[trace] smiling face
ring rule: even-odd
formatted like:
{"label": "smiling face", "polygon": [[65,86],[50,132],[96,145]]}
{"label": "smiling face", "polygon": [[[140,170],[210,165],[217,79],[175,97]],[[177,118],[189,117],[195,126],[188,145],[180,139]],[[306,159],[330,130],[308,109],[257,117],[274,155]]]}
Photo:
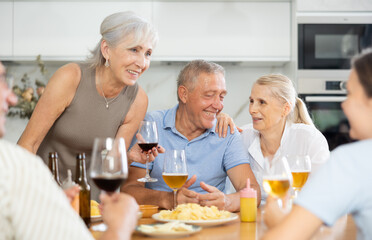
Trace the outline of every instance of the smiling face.
{"label": "smiling face", "polygon": [[221,73],[201,73],[198,78],[192,91],[187,91],[187,95],[184,101],[187,114],[189,120],[191,124],[197,129],[201,130],[205,130],[213,127],[213,123],[216,118],[217,113],[222,112],[224,98],[227,93],[226,88],[224,75]]}
{"label": "smiling face", "polygon": [[109,47],[105,41],[102,41],[102,52],[105,58],[109,60],[110,65],[109,67],[112,71],[113,77],[118,81],[130,86],[135,84],[137,80],[142,74],[145,71],[149,68],[150,64],[151,57],[152,51],[152,43],[150,40],[140,44],[133,47],[129,47],[133,41],[131,37],[128,37],[126,40],[120,43],[114,48]]}
{"label": "smiling face", "polygon": [[342,108],[349,121],[350,125],[350,138],[357,139],[361,140],[365,139],[372,138],[372,99],[368,98],[358,78],[356,71],[352,68],[347,84],[347,98],[342,104]]}
{"label": "smiling face", "polygon": [[249,110],[252,118],[253,127],[260,132],[267,131],[278,128],[283,128],[285,124],[286,118],[289,112],[289,108],[288,104],[274,96],[271,91],[269,86],[254,84],[251,91]]}
{"label": "smiling face", "polygon": [[10,90],[6,81],[6,73],[5,68],[0,61],[0,138],[3,137],[3,136],[5,132],[5,128],[6,114],[8,111],[9,106],[15,105],[17,101],[17,99],[14,93]]}

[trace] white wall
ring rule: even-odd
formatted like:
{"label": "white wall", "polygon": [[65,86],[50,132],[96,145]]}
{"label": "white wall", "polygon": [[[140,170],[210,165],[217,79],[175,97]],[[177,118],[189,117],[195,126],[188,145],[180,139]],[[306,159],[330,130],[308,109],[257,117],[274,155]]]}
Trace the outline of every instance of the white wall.
{"label": "white wall", "polygon": [[[224,111],[234,118],[235,122],[239,126],[250,122],[250,118],[247,105],[250,93],[250,88],[252,84],[259,76],[270,73],[282,73],[287,74],[284,67],[273,67],[265,66],[261,67],[247,66],[237,63],[220,63],[226,69],[226,81],[228,93],[225,99],[225,104]],[[151,67],[143,75],[139,80],[139,84],[143,87],[149,97],[149,111],[173,107],[177,102],[176,91],[176,80],[179,72],[186,63],[173,63],[169,64],[158,62],[153,62]],[[8,117],[6,125],[7,131],[5,139],[13,142],[17,141],[27,124],[27,120],[16,117]],[[23,73],[27,72],[31,79],[42,79],[35,64],[31,63],[17,65],[8,65],[8,72],[12,74],[17,81],[22,77]],[[47,64],[48,76],[54,73],[60,65],[52,64]]]}

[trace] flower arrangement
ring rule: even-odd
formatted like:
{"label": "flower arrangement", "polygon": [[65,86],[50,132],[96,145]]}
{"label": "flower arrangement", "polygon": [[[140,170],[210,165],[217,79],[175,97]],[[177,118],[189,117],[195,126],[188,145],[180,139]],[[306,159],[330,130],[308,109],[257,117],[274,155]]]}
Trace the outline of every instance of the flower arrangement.
{"label": "flower arrangement", "polygon": [[[11,106],[7,116],[18,116],[21,118],[26,118],[30,119],[34,109],[39,99],[43,93],[45,88],[45,84],[37,78],[33,81],[30,78],[25,72],[20,80],[21,84],[19,85],[14,85],[12,89],[15,94],[16,94],[18,98],[18,102],[15,106]],[[45,78],[46,74],[47,74],[47,70],[44,63],[41,59],[41,57],[39,54],[36,59],[41,75]]]}

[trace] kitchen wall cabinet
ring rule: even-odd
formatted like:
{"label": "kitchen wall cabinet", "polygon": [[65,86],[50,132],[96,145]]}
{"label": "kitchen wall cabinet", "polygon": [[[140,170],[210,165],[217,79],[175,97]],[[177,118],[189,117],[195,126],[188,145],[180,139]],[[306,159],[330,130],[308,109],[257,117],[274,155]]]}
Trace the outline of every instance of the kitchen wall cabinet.
{"label": "kitchen wall cabinet", "polygon": [[372,1],[370,0],[297,0],[297,11],[302,11],[307,12],[305,11],[318,12],[342,12],[359,11],[364,12],[368,11],[372,11]]}
{"label": "kitchen wall cabinet", "polygon": [[13,28],[13,3],[11,2],[0,2],[0,57],[4,56],[8,56],[12,55],[12,50],[13,44],[12,40]]}
{"label": "kitchen wall cabinet", "polygon": [[2,38],[0,41],[7,41],[11,46],[7,53],[0,48],[0,55],[3,59],[16,60],[34,60],[37,55],[41,54],[44,60],[60,60],[64,61],[77,60],[83,60],[89,54],[89,50],[93,48],[100,38],[99,27],[104,17],[114,12],[129,10],[134,11],[153,22],[159,32],[160,40],[153,56],[153,61],[187,61],[197,58],[202,58],[215,61],[226,61],[253,62],[281,64],[290,60],[291,3],[279,1],[215,1],[211,2],[185,1],[114,1],[110,2],[96,1],[65,1],[43,1],[39,2],[27,1],[15,1],[5,9],[1,8],[0,12],[6,12],[5,16],[12,21],[8,40]]}
{"label": "kitchen wall cabinet", "polygon": [[185,2],[154,2],[154,23],[159,32],[160,40],[153,57],[162,60],[170,60],[174,59],[187,60],[198,58],[202,58],[225,61],[268,61],[272,60],[285,61],[290,59],[290,3],[285,2]]}
{"label": "kitchen wall cabinet", "polygon": [[56,60],[82,59],[89,54],[89,50],[95,47],[100,38],[99,30],[101,22],[106,16],[115,12],[130,10],[135,11],[147,18],[151,18],[151,5],[145,2],[14,2],[14,56],[17,58],[33,58],[40,53],[44,59],[58,59]]}

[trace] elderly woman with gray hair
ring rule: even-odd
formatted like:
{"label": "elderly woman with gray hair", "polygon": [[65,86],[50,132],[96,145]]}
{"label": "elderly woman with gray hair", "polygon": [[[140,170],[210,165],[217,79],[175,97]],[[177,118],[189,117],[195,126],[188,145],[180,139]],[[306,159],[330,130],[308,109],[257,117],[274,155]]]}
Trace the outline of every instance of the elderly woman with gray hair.
{"label": "elderly woman with gray hair", "polygon": [[302,100],[298,97],[291,80],[286,76],[279,74],[271,74],[260,77],[254,84],[251,90],[249,109],[250,114],[252,118],[252,123],[245,126],[241,134],[242,138],[247,150],[254,161],[251,161],[251,167],[261,188],[262,198],[265,199],[266,195],[262,188],[262,178],[264,162],[265,158],[271,159],[281,156],[308,155],[312,163],[312,171],[316,170],[321,165],[329,158],[329,150],[327,142],[325,138],[318,129],[314,126],[305,106]]}
{"label": "elderly woman with gray hair", "polygon": [[[66,177],[66,169],[75,169],[75,155],[80,152],[85,152],[87,157],[87,168],[89,168],[94,137],[124,137],[127,148],[146,113],[148,104],[148,98],[145,92],[136,82],[141,75],[149,68],[152,52],[157,42],[158,36],[152,25],[144,19],[131,12],[118,12],[107,17],[103,20],[100,30],[102,37],[92,52],[92,56],[82,63],[70,63],[63,66],[55,72],[47,85],[44,93],[40,99],[26,128],[18,142],[21,146],[38,155],[46,161],[50,152],[58,152],[60,159],[60,171],[62,178]],[[96,188],[91,196],[96,196],[98,192]]]}

